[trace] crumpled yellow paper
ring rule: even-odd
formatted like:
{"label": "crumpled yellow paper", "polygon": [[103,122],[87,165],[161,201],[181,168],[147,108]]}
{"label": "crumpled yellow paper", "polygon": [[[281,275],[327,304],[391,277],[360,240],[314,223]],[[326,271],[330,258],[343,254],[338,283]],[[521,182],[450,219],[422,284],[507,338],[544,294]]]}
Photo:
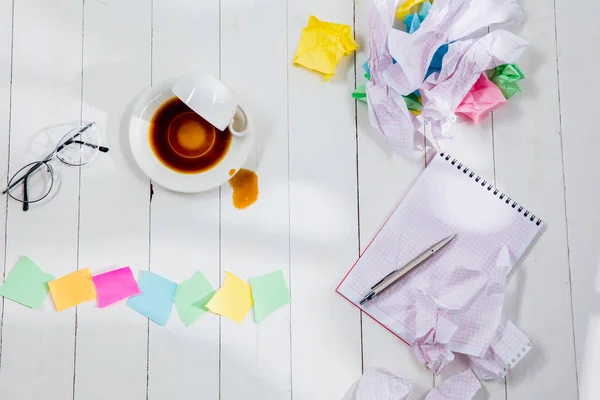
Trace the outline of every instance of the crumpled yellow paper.
{"label": "crumpled yellow paper", "polygon": [[396,12],[396,18],[400,20],[400,21],[404,21],[405,17],[413,12],[417,12],[419,10],[412,10],[412,8],[424,2],[426,0],[405,0],[398,8]]}
{"label": "crumpled yellow paper", "polygon": [[352,54],[358,47],[352,36],[352,28],[348,25],[321,21],[316,17],[311,15],[308,21],[308,25],[303,29],[296,55],[294,59],[294,64],[322,73],[328,82],[334,74],[337,64],[344,56]]}

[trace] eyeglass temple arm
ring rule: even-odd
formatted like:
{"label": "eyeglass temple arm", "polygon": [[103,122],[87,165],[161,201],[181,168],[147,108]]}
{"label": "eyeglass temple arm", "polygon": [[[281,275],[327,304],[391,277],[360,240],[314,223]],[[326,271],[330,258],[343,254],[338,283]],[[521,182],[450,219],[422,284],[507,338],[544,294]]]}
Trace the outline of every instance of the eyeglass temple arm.
{"label": "eyeglass temple arm", "polygon": [[27,174],[24,178],[23,183],[24,187],[23,198],[23,211],[27,211],[29,210],[28,193],[28,176]]}
{"label": "eyeglass temple arm", "polygon": [[88,146],[92,148],[97,149],[101,152],[107,153],[109,150],[109,148],[102,146],[95,145],[87,142],[85,142],[78,140],[72,140],[72,141],[65,143],[65,145],[67,144],[74,143]]}

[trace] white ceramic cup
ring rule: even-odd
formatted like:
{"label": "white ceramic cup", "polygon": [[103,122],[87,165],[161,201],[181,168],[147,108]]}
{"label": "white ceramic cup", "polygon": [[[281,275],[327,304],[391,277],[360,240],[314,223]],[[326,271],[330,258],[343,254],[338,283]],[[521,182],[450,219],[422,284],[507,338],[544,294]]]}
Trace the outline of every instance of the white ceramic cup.
{"label": "white ceramic cup", "polygon": [[242,102],[235,94],[232,90],[225,85],[218,79],[206,72],[201,71],[197,71],[186,75],[179,79],[173,87],[172,92],[182,101],[195,112],[219,130],[224,131],[227,127],[233,135],[240,137],[245,136],[249,131],[251,126],[247,107]]}

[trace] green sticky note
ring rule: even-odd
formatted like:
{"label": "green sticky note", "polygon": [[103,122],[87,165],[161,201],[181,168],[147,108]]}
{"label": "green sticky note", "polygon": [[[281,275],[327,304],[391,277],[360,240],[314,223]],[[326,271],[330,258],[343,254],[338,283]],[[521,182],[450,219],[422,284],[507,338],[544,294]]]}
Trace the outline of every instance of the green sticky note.
{"label": "green sticky note", "polygon": [[254,278],[250,279],[250,283],[254,304],[254,312],[255,322],[259,323],[276,310],[290,302],[290,294],[282,271],[280,270]]}
{"label": "green sticky note", "polygon": [[41,308],[48,294],[48,282],[56,278],[52,275],[44,272],[26,256],[22,256],[18,262],[9,274],[4,284],[0,288],[0,296],[7,298],[31,308]]}
{"label": "green sticky note", "polygon": [[185,326],[189,326],[207,311],[205,305],[215,293],[214,289],[202,273],[198,271],[188,279],[179,284],[175,293],[174,302],[180,317]]}

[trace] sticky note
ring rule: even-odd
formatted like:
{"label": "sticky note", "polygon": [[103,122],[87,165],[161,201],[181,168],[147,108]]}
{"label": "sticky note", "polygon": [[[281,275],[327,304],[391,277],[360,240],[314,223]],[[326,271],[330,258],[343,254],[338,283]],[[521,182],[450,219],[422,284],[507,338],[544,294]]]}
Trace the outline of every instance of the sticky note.
{"label": "sticky note", "polygon": [[47,282],[51,281],[55,279],[53,275],[45,273],[32,261],[27,256],[22,256],[9,274],[4,284],[0,288],[0,296],[7,298],[31,308],[41,308],[48,294],[48,287]]}
{"label": "sticky note", "polygon": [[96,291],[98,305],[99,309],[108,306],[133,295],[139,294],[140,290],[131,270],[129,266],[93,276],[92,278]]}
{"label": "sticky note", "polygon": [[215,294],[205,306],[212,312],[224,316],[240,324],[252,307],[253,303],[250,285],[230,272],[226,272],[226,276],[222,286]]}
{"label": "sticky note", "polygon": [[177,284],[150,271],[145,271],[139,281],[138,284],[141,294],[130,297],[127,302],[128,306],[158,324],[164,326],[166,323],[171,313],[175,292],[177,288]]}
{"label": "sticky note", "polygon": [[215,293],[214,289],[201,272],[197,271],[188,279],[179,284],[175,293],[174,302],[180,317],[185,326],[189,326],[197,319],[208,310],[205,306]]}
{"label": "sticky note", "polygon": [[90,268],[85,268],[59,278],[48,283],[50,293],[57,311],[61,311],[87,301],[93,301],[96,297],[95,288],[91,278]]}
{"label": "sticky note", "polygon": [[254,312],[255,322],[259,323],[276,310],[290,302],[290,294],[282,271],[279,270],[274,272],[250,279],[250,283],[254,304]]}
{"label": "sticky note", "polygon": [[294,62],[295,65],[300,65],[306,68],[322,73],[327,82],[334,75],[336,67],[340,60],[345,56],[352,54],[358,47],[353,38],[351,26],[347,25],[321,21],[316,17],[311,15],[308,21],[308,25],[303,29]]}

